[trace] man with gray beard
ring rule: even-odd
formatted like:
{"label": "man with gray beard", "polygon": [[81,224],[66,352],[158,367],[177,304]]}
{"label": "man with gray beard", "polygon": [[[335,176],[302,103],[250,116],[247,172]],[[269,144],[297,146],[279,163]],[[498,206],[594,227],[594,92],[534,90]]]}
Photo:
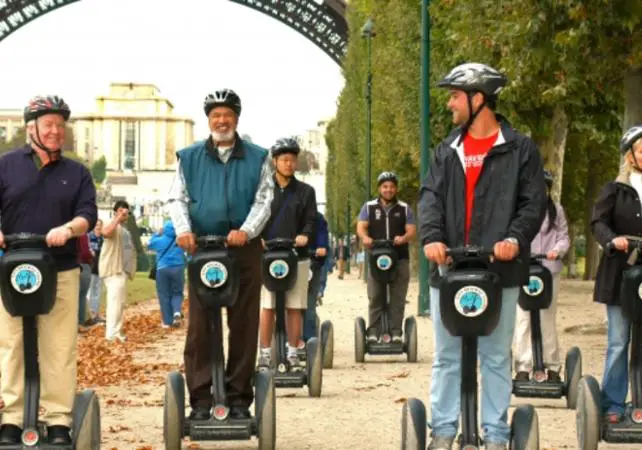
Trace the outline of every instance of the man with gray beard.
{"label": "man with gray beard", "polygon": [[[196,237],[208,235],[227,235],[227,242],[240,266],[240,287],[239,296],[234,306],[227,309],[227,321],[229,329],[229,346],[226,373],[227,400],[231,418],[250,418],[249,406],[254,402],[252,382],[257,348],[260,303],[262,247],[260,235],[270,216],[274,186],[267,150],[241,139],[236,131],[241,110],[240,97],[231,89],[221,89],[205,97],[204,111],[208,118],[211,136],[178,152],[178,167],[169,195],[168,208],[177,236],[177,244],[191,255],[196,249]],[[193,288],[189,286],[189,320],[184,354],[186,378],[192,410],[190,420],[206,420],[210,418],[212,403],[212,333],[208,316],[194,296]]]}

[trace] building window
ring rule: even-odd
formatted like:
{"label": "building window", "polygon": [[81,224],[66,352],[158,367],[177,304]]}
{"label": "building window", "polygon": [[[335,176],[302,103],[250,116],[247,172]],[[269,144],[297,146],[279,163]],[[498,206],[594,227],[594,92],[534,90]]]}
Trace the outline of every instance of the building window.
{"label": "building window", "polygon": [[6,141],[8,137],[7,132],[7,128],[5,127],[0,127],[0,141]]}
{"label": "building window", "polygon": [[125,170],[135,170],[136,152],[136,123],[132,121],[125,122],[124,133],[124,162],[123,166]]}

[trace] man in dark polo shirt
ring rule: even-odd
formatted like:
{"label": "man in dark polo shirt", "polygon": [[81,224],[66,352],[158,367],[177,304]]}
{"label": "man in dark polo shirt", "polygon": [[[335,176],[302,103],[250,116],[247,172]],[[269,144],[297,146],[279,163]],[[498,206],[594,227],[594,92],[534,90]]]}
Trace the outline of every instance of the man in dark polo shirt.
{"label": "man in dark polo shirt", "polygon": [[[40,371],[41,405],[44,410],[43,420],[48,426],[48,442],[54,445],[71,445],[70,430],[76,386],[76,345],[79,302],[79,274],[75,237],[83,234],[93,227],[97,219],[94,184],[90,172],[81,164],[60,154],[64,142],[66,122],[70,115],[70,109],[62,99],[56,96],[39,96],[32,99],[23,112],[30,144],[7,153],[0,158],[0,247],[5,247],[4,235],[25,232],[45,235],[58,269],[57,292],[55,304],[51,312],[38,318],[38,338]],[[1,393],[5,405],[0,432],[0,444],[19,444],[23,425],[24,387],[24,365],[21,318],[10,316],[4,307],[0,307],[0,321]]]}
{"label": "man in dark polo shirt", "polygon": [[[382,172],[377,179],[379,197],[365,203],[361,209],[357,225],[357,233],[366,248],[371,248],[374,239],[384,239],[393,240],[398,258],[398,262],[395,280],[390,284],[390,307],[389,311],[390,329],[393,342],[398,343],[402,342],[402,325],[404,313],[406,296],[410,279],[409,268],[409,254],[408,243],[416,236],[416,225],[414,216],[409,206],[405,203],[397,199],[398,183],[398,177],[392,172]],[[367,333],[367,342],[378,342],[381,337],[380,325],[381,321],[381,313],[386,300],[386,287],[372,278],[370,267],[367,276],[367,291],[369,299],[369,325]]]}

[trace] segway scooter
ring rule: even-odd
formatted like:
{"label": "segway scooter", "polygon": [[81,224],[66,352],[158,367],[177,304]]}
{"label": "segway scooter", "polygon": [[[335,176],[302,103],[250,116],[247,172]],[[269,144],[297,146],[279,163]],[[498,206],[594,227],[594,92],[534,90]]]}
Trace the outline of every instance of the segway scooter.
{"label": "segway scooter", "polygon": [[[623,272],[620,299],[623,312],[629,319],[631,323],[631,329],[629,371],[630,390],[632,402],[627,404],[622,420],[618,423],[602,423],[601,393],[600,386],[596,379],[590,375],[583,376],[578,385],[578,395],[576,413],[576,430],[579,450],[597,450],[600,440],[610,443],[642,443],[642,259],[638,257],[642,249],[642,242],[629,238],[629,268]],[[617,250],[610,242],[604,249],[608,258],[616,255]]]}
{"label": "segway scooter", "polygon": [[[321,325],[318,313],[316,316],[316,327],[323,350],[323,369],[330,369],[333,367],[334,339],[333,326],[331,320],[325,320]],[[313,255],[310,255],[310,265],[308,281],[311,287],[315,276],[319,277],[324,264],[324,258],[319,258]],[[298,350],[298,356],[302,362],[307,362],[307,352],[305,347]]]}
{"label": "segway scooter", "polygon": [[[494,252],[476,247],[447,249],[447,255],[453,258],[454,264],[448,272],[443,275],[440,285],[440,311],[443,325],[451,335],[462,338],[461,363],[461,433],[459,437],[459,445],[462,450],[478,450],[482,444],[478,429],[477,349],[479,336],[489,336],[496,327],[500,319],[502,304],[501,298],[502,292],[499,276],[490,270],[489,258]],[[402,408],[402,450],[424,450],[426,446],[426,412],[424,404],[416,398],[409,398]],[[537,412],[531,405],[518,406],[512,416],[511,425],[510,450],[539,450],[539,432]]]}
{"label": "segway scooter", "polygon": [[393,355],[406,353],[408,362],[417,362],[417,342],[418,342],[416,321],[414,316],[407,317],[404,322],[403,342],[399,343],[392,342],[389,317],[390,299],[390,285],[396,276],[397,262],[397,253],[394,247],[393,240],[374,240],[369,256],[369,266],[374,280],[385,285],[386,297],[381,314],[380,325],[380,332],[381,338],[379,342],[367,343],[366,338],[366,327],[365,320],[361,317],[357,317],[355,321],[355,362],[365,362],[365,354],[378,355]]}
{"label": "segway scooter", "polygon": [[211,345],[213,360],[212,378],[213,414],[208,420],[191,420],[185,416],[185,384],[183,376],[180,372],[172,372],[167,375],[164,402],[164,441],[166,450],[180,450],[183,436],[189,436],[192,441],[231,440],[248,440],[257,435],[260,450],[272,450],[276,448],[276,413],[274,379],[270,372],[256,374],[255,383],[255,417],[239,419],[229,417],[230,410],[226,402],[225,375],[225,363],[223,345],[222,308],[233,306],[238,296],[240,281],[239,267],[236,260],[226,247],[226,236],[205,236],[197,239],[197,250],[188,266],[188,279],[195,298],[207,312],[211,323],[213,339]]}
{"label": "segway scooter", "polygon": [[572,347],[567,353],[565,363],[565,371],[564,382],[548,380],[544,365],[541,323],[540,311],[549,308],[552,302],[553,286],[553,278],[548,268],[541,264],[541,260],[546,258],[546,254],[535,254],[531,256],[529,283],[523,287],[519,299],[519,304],[522,309],[529,312],[533,361],[533,379],[526,381],[513,379],[513,393],[516,397],[557,398],[566,397],[567,408],[572,409],[576,408],[578,382],[581,377],[582,365],[581,353],[579,347]]}
{"label": "segway scooter", "polygon": [[263,256],[263,281],[267,290],[276,294],[276,325],[274,342],[276,347],[273,351],[276,363],[275,385],[279,388],[300,388],[307,385],[309,397],[320,397],[322,388],[323,350],[318,338],[314,337],[310,338],[306,344],[306,366],[292,367],[287,359],[286,314],[285,300],[286,294],[294,285],[297,279],[298,263],[298,256],[294,246],[294,240],[278,238],[265,242],[266,249]]}
{"label": "segway scooter", "polygon": [[71,431],[72,445],[54,445],[49,443],[45,424],[38,421],[40,402],[40,374],[38,356],[38,337],[37,328],[38,316],[50,313],[56,301],[57,283],[57,272],[53,258],[46,243],[45,236],[27,233],[5,235],[6,250],[0,261],[0,291],[4,308],[12,317],[22,317],[25,372],[25,379],[23,431],[20,444],[0,445],[1,450],[10,449],[15,450],[29,448],[48,450],[99,450],[101,441],[100,412],[99,400],[94,391],[88,389],[76,394],[74,403]]}

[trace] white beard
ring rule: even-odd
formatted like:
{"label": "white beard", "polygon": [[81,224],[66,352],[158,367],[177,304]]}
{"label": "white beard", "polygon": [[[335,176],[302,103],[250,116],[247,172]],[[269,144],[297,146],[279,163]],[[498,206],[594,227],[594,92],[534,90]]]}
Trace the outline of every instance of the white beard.
{"label": "white beard", "polygon": [[230,142],[234,140],[235,135],[234,131],[230,131],[226,133],[221,133],[214,131],[211,132],[212,139],[213,139],[215,143],[222,142]]}

